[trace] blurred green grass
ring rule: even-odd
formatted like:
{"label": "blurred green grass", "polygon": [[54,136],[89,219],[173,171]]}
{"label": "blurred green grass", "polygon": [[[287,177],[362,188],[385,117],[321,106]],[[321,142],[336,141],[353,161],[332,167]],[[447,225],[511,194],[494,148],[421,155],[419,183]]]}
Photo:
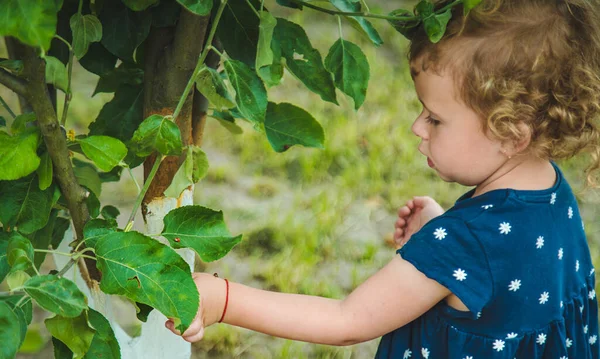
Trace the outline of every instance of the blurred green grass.
{"label": "blurred green grass", "polygon": [[[431,195],[447,209],[466,188],[440,181],[417,150],[418,140],[410,131],[412,121],[420,111],[409,74],[406,53],[407,42],[386,23],[373,22],[386,43],[377,49],[348,25],[343,26],[344,38],[359,44],[367,56],[371,66],[371,77],[366,104],[358,111],[354,111],[352,101],[338,91],[339,107],[322,101],[287,72],[282,85],[268,90],[271,101],[292,103],[306,109],[323,125],[326,135],[325,150],[294,147],[282,154],[274,153],[264,136],[242,122],[243,134],[235,137],[212,119],[208,119],[203,146],[211,165],[207,178],[195,186],[195,203],[223,211],[232,233],[244,233],[244,240],[226,257],[203,268],[209,272],[219,272],[220,276],[265,289],[342,298],[393,257],[395,251],[385,243],[391,237],[396,209],[414,195]],[[235,327],[216,325],[207,330],[205,340],[194,345],[194,358],[373,358],[378,340],[342,348],[309,344],[274,338]],[[577,193],[596,265],[600,262],[600,231],[599,214],[600,192],[596,190],[583,191],[582,170],[586,159],[575,159],[561,164]],[[84,134],[110,95],[102,95],[89,99],[98,77],[76,68],[74,80],[75,93],[67,127]],[[325,56],[328,49],[339,37],[336,19],[308,10],[301,12],[273,6],[274,0],[265,2],[278,14],[303,25],[316,48]],[[102,198],[105,204],[115,204],[123,210],[119,220],[124,221],[135,197],[135,186],[127,177],[118,184],[105,185]],[[379,1],[370,10],[382,13],[391,10],[390,2]],[[16,108],[15,98],[0,89],[0,94]],[[141,179],[140,168],[134,172]]]}

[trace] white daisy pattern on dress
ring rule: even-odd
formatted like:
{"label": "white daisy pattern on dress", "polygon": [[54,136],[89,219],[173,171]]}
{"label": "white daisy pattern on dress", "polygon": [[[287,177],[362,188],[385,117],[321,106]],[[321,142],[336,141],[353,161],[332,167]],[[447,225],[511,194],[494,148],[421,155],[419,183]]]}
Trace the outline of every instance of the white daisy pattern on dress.
{"label": "white daisy pattern on dress", "polygon": [[539,236],[537,239],[536,244],[536,248],[539,249],[543,247],[544,245],[544,238],[543,236]]}
{"label": "white daisy pattern on dress", "polygon": [[483,205],[480,207],[486,210],[493,207],[493,204],[488,204],[487,205]]}
{"label": "white daisy pattern on dress", "polygon": [[493,344],[493,349],[499,352],[503,350],[505,345],[505,342],[502,340],[496,339]]}
{"label": "white daisy pattern on dress", "polygon": [[512,332],[508,334],[507,335],[506,339],[513,339],[517,337],[519,335],[516,333]]}
{"label": "white daisy pattern on dress", "polygon": [[594,274],[595,270],[595,268],[592,268],[589,274],[590,275]]}
{"label": "white daisy pattern on dress", "polygon": [[585,325],[583,328],[584,333],[587,334],[588,332],[588,325]]}
{"label": "white daisy pattern on dress", "polygon": [[430,352],[429,351],[427,348],[423,348],[421,349],[421,353],[423,357],[423,358],[428,359],[429,357]]}
{"label": "white daisy pattern on dress", "polygon": [[573,216],[573,211],[572,207],[569,207],[568,210],[568,217],[570,220]]}
{"label": "white daisy pattern on dress", "polygon": [[555,194],[557,193],[552,193],[551,195],[550,204],[555,204],[557,195]]}
{"label": "white daisy pattern on dress", "polygon": [[511,229],[511,227],[510,223],[506,222],[502,222],[501,224],[500,222],[499,230],[501,234],[506,234],[510,233]]}
{"label": "white daisy pattern on dress", "polygon": [[576,272],[579,271],[580,265],[579,261],[577,259],[576,262],[575,268]]}
{"label": "white daisy pattern on dress", "polygon": [[465,356],[467,357],[463,358],[464,359],[473,359],[473,356]]}
{"label": "white daisy pattern on dress", "polygon": [[570,348],[572,346],[573,342],[571,339],[567,338],[566,339],[565,344],[567,348]]}
{"label": "white daisy pattern on dress", "polygon": [[517,279],[513,280],[512,280],[508,287],[509,289],[509,291],[513,291],[515,292],[520,289],[521,284],[521,280]]}
{"label": "white daisy pattern on dress", "polygon": [[478,312],[477,315],[477,319],[479,319],[481,317],[482,313],[480,312]]}
{"label": "white daisy pattern on dress", "polygon": [[588,294],[589,299],[592,300],[596,297],[596,294],[595,289],[592,289]]}
{"label": "white daisy pattern on dress", "polygon": [[539,334],[536,340],[536,343],[540,344],[538,345],[543,345],[545,342],[547,337],[546,334],[542,333],[540,334]]}
{"label": "white daisy pattern on dress", "polygon": [[558,359],[568,359],[568,357],[566,356],[562,356]]}
{"label": "white daisy pattern on dress", "polygon": [[548,293],[547,291],[542,293],[539,299],[539,304],[544,304],[548,301],[549,297],[549,291]]}
{"label": "white daisy pattern on dress", "polygon": [[594,335],[590,337],[589,340],[590,345],[594,345],[597,341],[597,337],[598,336]]}
{"label": "white daisy pattern on dress", "polygon": [[560,302],[560,306],[562,309],[563,305],[563,301]]}
{"label": "white daisy pattern on dress", "polygon": [[435,229],[434,234],[435,238],[439,240],[443,240],[447,235],[446,229],[442,227]]}
{"label": "white daisy pattern on dress", "polygon": [[584,307],[585,306],[580,306],[579,310],[580,308],[580,313],[583,313]]}
{"label": "white daisy pattern on dress", "polygon": [[558,252],[558,259],[561,260],[562,260],[563,256],[563,248],[560,248]]}
{"label": "white daisy pattern on dress", "polygon": [[453,274],[453,276],[457,279],[455,280],[461,281],[465,280],[467,276],[467,273],[463,270],[459,268],[460,269],[455,270]]}
{"label": "white daisy pattern on dress", "polygon": [[412,351],[411,353],[410,349],[406,349],[403,356],[403,359],[407,359],[411,357],[412,355]]}

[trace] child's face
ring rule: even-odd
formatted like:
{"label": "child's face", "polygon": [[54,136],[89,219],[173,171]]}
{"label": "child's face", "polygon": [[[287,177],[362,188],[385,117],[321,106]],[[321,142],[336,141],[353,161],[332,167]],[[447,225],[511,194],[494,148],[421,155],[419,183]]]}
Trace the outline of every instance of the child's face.
{"label": "child's face", "polygon": [[[417,72],[412,70],[417,94],[423,106],[423,110],[412,126],[412,130],[421,140],[419,151],[426,156],[429,166],[436,170],[442,179],[449,182],[456,182],[466,186],[475,186],[491,181],[499,168],[507,161],[507,157],[502,153],[502,145],[499,140],[491,139],[483,132],[482,119],[471,109],[462,102],[456,90],[454,79],[446,70],[441,76],[429,70]],[[411,70],[422,68],[420,63],[412,63]]]}

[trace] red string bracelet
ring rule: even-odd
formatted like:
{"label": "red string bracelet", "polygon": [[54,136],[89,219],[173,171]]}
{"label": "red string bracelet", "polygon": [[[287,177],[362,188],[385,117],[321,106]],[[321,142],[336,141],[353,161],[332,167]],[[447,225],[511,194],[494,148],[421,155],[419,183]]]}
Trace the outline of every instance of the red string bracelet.
{"label": "red string bracelet", "polygon": [[227,309],[228,305],[229,291],[229,283],[227,279],[224,279],[226,284],[226,296],[224,308],[223,313],[218,323],[221,323],[223,320],[225,316]]}

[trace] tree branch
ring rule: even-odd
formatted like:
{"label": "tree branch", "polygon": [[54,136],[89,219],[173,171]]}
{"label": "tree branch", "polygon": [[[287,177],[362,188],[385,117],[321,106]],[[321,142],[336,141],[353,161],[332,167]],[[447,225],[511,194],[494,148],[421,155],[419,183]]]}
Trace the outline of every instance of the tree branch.
{"label": "tree branch", "polygon": [[[22,59],[24,64],[24,76],[28,82],[26,99],[33,109],[54,167],[54,175],[68,204],[70,213],[78,242],[83,240],[83,228],[89,218],[89,214],[85,199],[89,195],[85,189],[79,185],[74,173],[70,159],[65,136],[61,130],[56,113],[51,102],[45,80],[45,62],[36,53],[35,49],[28,46]],[[94,261],[86,261],[89,273],[93,279],[100,281],[100,274],[95,265]],[[90,278],[85,271],[80,271],[86,283],[91,284]]]}
{"label": "tree branch", "polygon": [[21,96],[27,96],[27,91],[26,82],[18,77],[14,75],[3,69],[0,69],[0,83],[16,93]]}

